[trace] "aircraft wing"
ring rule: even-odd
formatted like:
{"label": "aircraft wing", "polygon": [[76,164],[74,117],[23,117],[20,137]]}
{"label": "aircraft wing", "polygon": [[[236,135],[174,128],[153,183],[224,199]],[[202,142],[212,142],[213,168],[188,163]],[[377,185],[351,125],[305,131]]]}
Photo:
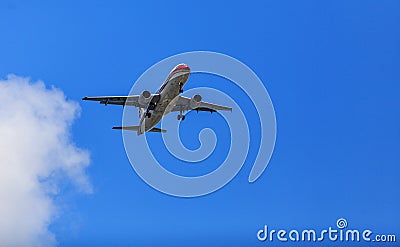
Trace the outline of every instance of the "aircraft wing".
{"label": "aircraft wing", "polygon": [[82,98],[82,100],[99,101],[101,105],[102,104],[106,105],[110,104],[117,105],[121,105],[126,106],[124,105],[134,106],[138,107],[145,108],[147,107],[147,103],[146,105],[141,105],[139,102],[139,95],[132,95],[130,96],[108,96],[90,97],[86,97]]}
{"label": "aircraft wing", "polygon": [[183,96],[177,96],[179,97],[175,105],[172,109],[172,111],[190,111],[188,110],[204,111],[215,112],[220,110],[231,111],[232,111],[232,107],[223,106],[206,102],[201,101],[193,105],[195,105],[196,106],[192,106],[191,102],[191,98],[190,98]]}

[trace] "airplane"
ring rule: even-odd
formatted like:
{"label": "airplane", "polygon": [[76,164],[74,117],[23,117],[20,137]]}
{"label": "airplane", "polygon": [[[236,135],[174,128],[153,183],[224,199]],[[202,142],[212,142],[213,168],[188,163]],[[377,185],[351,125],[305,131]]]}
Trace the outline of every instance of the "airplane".
{"label": "airplane", "polygon": [[128,130],[137,131],[137,135],[141,135],[147,132],[157,132],[164,133],[167,131],[156,127],[163,117],[171,112],[179,112],[177,119],[182,121],[186,119],[183,113],[190,110],[214,112],[223,110],[226,111],[232,111],[232,107],[223,106],[202,101],[202,96],[198,94],[193,95],[191,98],[179,95],[183,92],[183,88],[189,78],[190,72],[190,67],[185,64],[177,64],[171,71],[159,89],[155,94],[151,94],[148,90],[144,90],[140,95],[118,96],[83,97],[82,100],[98,101],[102,104],[107,105],[109,104],[127,106],[133,106],[138,107],[139,113],[139,126],[123,126],[113,127],[113,129]]}

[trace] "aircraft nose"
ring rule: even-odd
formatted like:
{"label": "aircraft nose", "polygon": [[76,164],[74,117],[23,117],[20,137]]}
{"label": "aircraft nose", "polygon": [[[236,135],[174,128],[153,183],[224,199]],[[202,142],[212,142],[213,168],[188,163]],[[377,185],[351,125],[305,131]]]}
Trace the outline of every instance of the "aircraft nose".
{"label": "aircraft nose", "polygon": [[182,70],[190,70],[190,67],[186,64],[180,64],[176,66],[175,71]]}

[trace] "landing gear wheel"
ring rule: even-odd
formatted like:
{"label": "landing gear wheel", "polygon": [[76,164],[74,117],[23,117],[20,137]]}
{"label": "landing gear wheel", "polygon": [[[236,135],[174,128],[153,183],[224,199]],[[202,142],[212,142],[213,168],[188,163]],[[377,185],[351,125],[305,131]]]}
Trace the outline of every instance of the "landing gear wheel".
{"label": "landing gear wheel", "polygon": [[150,112],[146,112],[145,115],[145,117],[150,118],[151,117],[151,113]]}
{"label": "landing gear wheel", "polygon": [[183,87],[182,89],[183,86],[180,82],[179,87],[179,93],[183,93]]}
{"label": "landing gear wheel", "polygon": [[181,119],[182,121],[185,120],[185,115],[183,115]]}
{"label": "landing gear wheel", "polygon": [[179,115],[178,114],[177,119],[182,121],[185,120],[185,115]]}

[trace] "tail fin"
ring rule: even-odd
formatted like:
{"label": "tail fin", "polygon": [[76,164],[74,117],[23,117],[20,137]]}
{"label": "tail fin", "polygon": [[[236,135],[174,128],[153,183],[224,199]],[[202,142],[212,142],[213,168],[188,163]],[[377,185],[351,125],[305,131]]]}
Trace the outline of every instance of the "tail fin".
{"label": "tail fin", "polygon": [[[114,129],[123,130],[127,130],[138,131],[139,130],[139,126],[118,126],[111,128]],[[155,132],[164,133],[168,131],[163,129],[157,128],[153,128],[147,132]]]}

